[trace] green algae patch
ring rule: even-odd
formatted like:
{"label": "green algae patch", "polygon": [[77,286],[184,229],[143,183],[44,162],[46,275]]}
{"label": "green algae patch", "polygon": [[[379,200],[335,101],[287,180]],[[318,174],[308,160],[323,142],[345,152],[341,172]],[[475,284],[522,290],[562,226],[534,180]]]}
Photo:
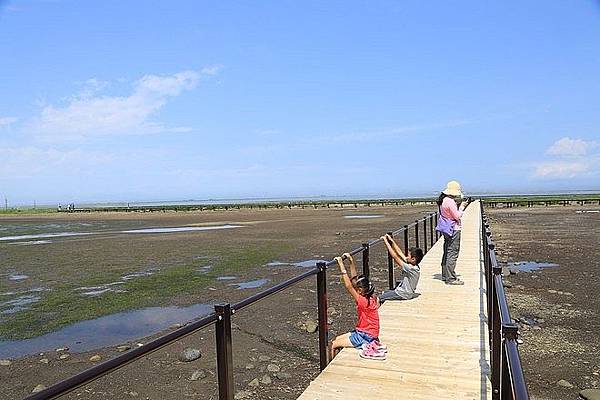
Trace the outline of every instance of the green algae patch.
{"label": "green algae patch", "polygon": [[[0,338],[6,340],[26,339],[49,333],[76,322],[93,319],[110,314],[147,307],[172,305],[172,299],[198,298],[206,293],[206,288],[215,284],[215,278],[222,274],[242,273],[261,266],[273,259],[279,257],[291,247],[283,243],[266,243],[255,246],[245,246],[238,248],[211,252],[207,259],[214,267],[207,273],[200,273],[197,265],[189,265],[162,267],[145,276],[136,277],[110,287],[116,290],[94,296],[85,296],[83,288],[94,285],[100,285],[118,281],[121,275],[115,271],[106,271],[103,275],[95,271],[76,285],[72,283],[52,286],[50,290],[38,293],[40,300],[28,306],[26,310],[3,316],[0,326]],[[177,303],[182,306],[191,305]]]}

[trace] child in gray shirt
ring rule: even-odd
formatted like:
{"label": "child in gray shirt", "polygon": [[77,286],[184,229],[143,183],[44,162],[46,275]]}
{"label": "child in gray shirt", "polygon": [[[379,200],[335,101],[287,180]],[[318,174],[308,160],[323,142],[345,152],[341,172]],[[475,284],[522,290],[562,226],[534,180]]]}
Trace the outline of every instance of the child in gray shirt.
{"label": "child in gray shirt", "polygon": [[386,300],[409,300],[419,296],[416,292],[418,281],[420,277],[420,269],[419,264],[423,257],[423,253],[422,249],[415,247],[408,248],[408,253],[406,256],[390,235],[386,235],[381,237],[394,261],[401,267],[402,274],[402,278],[396,288],[392,290],[385,290],[379,297],[381,304]]}

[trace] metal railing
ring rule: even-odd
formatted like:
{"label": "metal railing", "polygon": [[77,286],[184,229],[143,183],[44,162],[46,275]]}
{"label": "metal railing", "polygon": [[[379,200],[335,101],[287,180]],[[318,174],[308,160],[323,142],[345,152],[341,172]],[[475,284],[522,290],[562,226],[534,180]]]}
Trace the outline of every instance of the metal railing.
{"label": "metal railing", "polygon": [[502,267],[498,263],[495,252],[495,245],[492,239],[492,235],[482,201],[480,202],[482,221],[482,246],[485,270],[490,354],[492,394],[492,400],[505,399],[528,400],[529,396],[521,365],[517,342],[518,336],[518,328],[511,318],[504,289],[502,274]]}
{"label": "metal railing", "polygon": [[[198,331],[214,323],[216,344],[218,393],[220,400],[234,400],[234,386],[232,340],[232,315],[255,303],[292,286],[316,274],[318,317],[319,355],[321,372],[328,365],[327,286],[326,269],[335,264],[335,260],[317,262],[315,266],[301,274],[285,281],[234,304],[216,304],[214,312],[115,358],[104,362],[57,383],[39,392],[27,396],[24,400],[37,400],[57,398],[106,375],[136,360],[160,349]],[[433,246],[434,228],[438,218],[437,211],[395,231],[387,232],[393,236],[403,235],[404,249],[407,253],[409,246],[410,227],[415,229],[414,243],[418,246],[421,239],[426,252],[428,241],[427,223],[430,228],[429,234],[430,240],[429,244]],[[362,274],[370,276],[369,261],[369,252],[372,247],[382,242],[380,238],[365,243],[350,252],[352,256],[362,252]],[[388,287],[394,289],[394,262],[388,251]],[[419,226],[423,226],[422,237],[419,237]],[[436,230],[435,239],[439,237]]]}

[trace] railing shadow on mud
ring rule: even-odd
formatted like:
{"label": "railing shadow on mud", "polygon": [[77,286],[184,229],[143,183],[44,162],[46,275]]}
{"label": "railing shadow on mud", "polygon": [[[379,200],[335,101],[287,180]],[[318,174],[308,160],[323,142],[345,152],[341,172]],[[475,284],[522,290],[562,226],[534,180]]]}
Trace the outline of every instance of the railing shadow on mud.
{"label": "railing shadow on mud", "polygon": [[[215,331],[217,362],[217,375],[219,400],[234,400],[234,392],[232,337],[232,315],[255,303],[290,287],[316,274],[318,317],[318,328],[320,369],[324,370],[328,362],[327,287],[326,270],[334,264],[335,260],[318,262],[313,267],[305,272],[234,304],[216,304],[214,312],[119,356],[83,371],[65,380],[59,382],[39,392],[27,396],[24,400],[37,400],[57,398],[106,375],[130,363],[194,333],[214,323],[216,327]],[[440,236],[435,229],[439,215],[436,211],[389,234],[399,239],[401,234],[405,251],[409,249],[409,236],[415,245],[426,252]],[[381,243],[381,238],[364,243],[350,252],[351,256],[362,252],[362,273],[369,277],[369,252],[372,247]],[[388,287],[394,289],[394,261],[388,252]]]}
{"label": "railing shadow on mud", "polygon": [[511,318],[504,289],[502,274],[502,268],[498,263],[495,251],[495,245],[492,239],[492,235],[482,201],[480,202],[482,222],[481,227],[482,246],[484,261],[486,281],[488,326],[489,334],[492,394],[492,400],[503,399],[528,400],[529,396],[521,365],[518,347],[518,328]]}

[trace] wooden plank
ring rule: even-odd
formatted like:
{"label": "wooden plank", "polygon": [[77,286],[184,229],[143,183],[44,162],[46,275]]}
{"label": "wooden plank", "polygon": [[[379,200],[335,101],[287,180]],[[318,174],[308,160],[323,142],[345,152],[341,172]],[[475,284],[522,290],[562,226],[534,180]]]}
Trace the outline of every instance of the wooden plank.
{"label": "wooden plank", "polygon": [[421,277],[418,290],[421,294],[418,298],[408,301],[388,301],[380,309],[381,330],[380,338],[388,347],[388,357],[386,361],[365,360],[360,358],[356,349],[344,349],[310,385],[299,398],[303,400],[344,400],[370,398],[387,399],[487,399],[490,395],[487,327],[485,316],[485,287],[481,261],[480,238],[480,211],[478,203],[473,203],[464,215],[461,249],[456,269],[465,286],[447,286],[440,279],[440,262],[443,250],[443,241],[436,242],[421,262]]}

